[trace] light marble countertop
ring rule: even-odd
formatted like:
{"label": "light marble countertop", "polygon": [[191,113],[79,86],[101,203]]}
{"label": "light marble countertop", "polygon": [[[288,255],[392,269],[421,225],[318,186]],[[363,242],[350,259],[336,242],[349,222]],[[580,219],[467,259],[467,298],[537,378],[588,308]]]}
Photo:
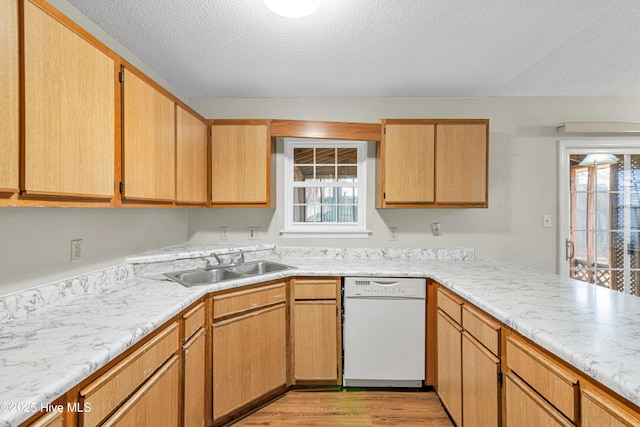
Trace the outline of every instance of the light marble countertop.
{"label": "light marble countertop", "polygon": [[357,258],[324,253],[310,253],[302,257],[293,257],[285,251],[274,260],[297,267],[293,270],[188,289],[152,273],[146,277],[131,277],[64,303],[40,309],[28,315],[5,321],[0,326],[0,405],[0,427],[15,426],[27,419],[44,404],[50,403],[207,293],[290,276],[362,276],[431,277],[507,325],[621,395],[640,405],[640,299],[518,265],[492,260],[450,261],[445,255],[432,259],[378,259],[370,254]]}

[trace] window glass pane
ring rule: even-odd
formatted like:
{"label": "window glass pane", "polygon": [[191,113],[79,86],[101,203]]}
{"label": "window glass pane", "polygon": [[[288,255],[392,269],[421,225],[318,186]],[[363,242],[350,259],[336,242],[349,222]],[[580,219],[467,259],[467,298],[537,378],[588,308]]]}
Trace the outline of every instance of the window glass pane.
{"label": "window glass pane", "polygon": [[336,177],[335,176],[336,171],[334,166],[316,166],[316,179],[322,182],[334,182]]}
{"label": "window glass pane", "polygon": [[321,203],[326,204],[335,204],[336,202],[336,194],[337,192],[335,188],[322,188],[322,198]]}
{"label": "window glass pane", "polygon": [[357,166],[340,166],[336,169],[338,169],[338,181],[347,182],[357,182]]}
{"label": "window glass pane", "polygon": [[348,204],[357,203],[357,188],[347,187],[340,187],[336,189],[338,193],[338,198],[337,202],[343,204],[350,203]]}
{"label": "window glass pane", "polygon": [[306,210],[306,206],[302,205],[303,206],[293,206],[293,221],[296,222],[305,222]]}
{"label": "window glass pane", "polygon": [[635,269],[640,268],[640,233],[636,232],[632,232],[630,236],[630,240],[628,248],[625,248],[628,250],[630,258],[630,267]]}
{"label": "window glass pane", "polygon": [[308,166],[294,166],[294,181],[298,182],[311,181],[314,179],[314,165]]}
{"label": "window glass pane", "polygon": [[314,163],[314,148],[294,148],[294,164],[310,164]]}
{"label": "window glass pane", "polygon": [[574,184],[576,192],[577,191],[587,191],[588,189],[588,180],[589,174],[588,169],[580,169],[582,170],[577,170],[575,174],[575,180]]}
{"label": "window glass pane", "polygon": [[338,148],[338,159],[337,164],[357,164],[357,148]]}
{"label": "window glass pane", "polygon": [[332,165],[336,163],[335,154],[336,148],[316,148],[316,164],[328,164]]}
{"label": "window glass pane", "polygon": [[321,220],[321,206],[317,204],[312,204],[314,205],[307,205],[304,219],[300,222],[320,222]]}
{"label": "window glass pane", "polygon": [[337,205],[338,213],[338,222],[341,223],[357,222],[357,205]]}
{"label": "window glass pane", "polygon": [[629,282],[630,293],[637,296],[640,295],[640,270],[631,270],[630,273],[630,278]]}
{"label": "window glass pane", "polygon": [[334,205],[323,205],[322,208],[322,222],[336,222],[336,206]]}

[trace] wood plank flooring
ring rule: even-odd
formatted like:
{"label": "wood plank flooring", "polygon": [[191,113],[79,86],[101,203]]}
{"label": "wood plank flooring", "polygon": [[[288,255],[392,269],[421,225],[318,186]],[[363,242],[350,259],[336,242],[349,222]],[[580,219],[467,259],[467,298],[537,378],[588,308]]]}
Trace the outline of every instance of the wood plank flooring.
{"label": "wood plank flooring", "polygon": [[343,427],[388,426],[453,426],[435,392],[401,391],[303,391],[294,390],[289,392],[277,400],[234,424],[234,427],[251,426],[284,426],[327,427],[338,426]]}

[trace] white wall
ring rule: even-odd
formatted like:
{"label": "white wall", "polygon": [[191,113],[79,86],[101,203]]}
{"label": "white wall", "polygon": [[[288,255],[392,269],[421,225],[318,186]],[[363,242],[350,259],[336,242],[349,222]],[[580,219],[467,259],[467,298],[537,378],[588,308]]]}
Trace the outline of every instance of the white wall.
{"label": "white wall", "polygon": [[[187,234],[187,215],[183,209],[132,209],[48,208],[22,208],[0,207],[0,296],[5,294],[121,263],[125,257],[149,250],[184,242]],[[73,239],[83,239],[83,260],[71,264],[71,243]]]}
{"label": "white wall", "polygon": [[[189,104],[207,118],[270,118],[312,120],[375,122],[382,118],[490,118],[489,209],[403,209],[375,210],[374,205],[374,151],[372,143],[369,152],[369,187],[367,197],[367,226],[374,233],[368,239],[296,239],[280,237],[279,232],[283,226],[283,197],[278,193],[275,209],[225,209],[189,211],[189,239],[194,242],[219,241],[219,226],[230,226],[230,241],[247,241],[247,226],[261,226],[262,240],[288,246],[378,246],[401,247],[473,247],[478,257],[502,259],[557,272],[557,181],[556,152],[557,140],[584,137],[556,134],[555,125],[565,121],[592,121],[637,120],[640,109],[640,97],[511,97],[507,98],[468,99],[381,98],[363,99],[191,99]],[[277,188],[282,188],[282,147],[278,145]],[[432,237],[430,226],[433,221],[442,223],[443,236]],[[542,228],[543,214],[550,214],[555,218],[552,228]],[[389,241],[389,227],[398,227],[399,241]]]}

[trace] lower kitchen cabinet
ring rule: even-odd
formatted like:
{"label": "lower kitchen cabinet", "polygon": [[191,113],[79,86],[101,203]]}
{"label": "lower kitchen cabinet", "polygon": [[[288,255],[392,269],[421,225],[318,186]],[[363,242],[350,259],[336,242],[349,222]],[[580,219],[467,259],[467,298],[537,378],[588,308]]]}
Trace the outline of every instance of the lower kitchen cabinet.
{"label": "lower kitchen cabinet", "polygon": [[506,411],[506,426],[529,427],[569,427],[574,425],[551,405],[515,375],[508,373],[505,375]]}
{"label": "lower kitchen cabinet", "polygon": [[183,376],[184,380],[183,389],[183,427],[202,427],[205,423],[206,381],[206,336],[205,329],[201,327],[183,346]]}
{"label": "lower kitchen cabinet", "polygon": [[102,425],[137,426],[142,425],[167,426],[177,426],[179,422],[180,380],[180,363],[177,354],[179,347],[179,331],[178,322],[173,322],[143,345],[80,391],[80,407],[88,407],[92,409],[79,414],[79,424],[84,427]]}
{"label": "lower kitchen cabinet", "polygon": [[615,427],[640,426],[640,414],[637,413],[633,414],[633,411],[626,408],[624,404],[611,397],[608,397],[601,393],[594,390],[581,388],[581,423],[582,427]]}
{"label": "lower kitchen cabinet", "polygon": [[468,333],[464,331],[462,335],[462,370],[463,386],[462,400],[464,425],[468,427],[473,426],[490,427],[499,425],[500,395],[500,384],[498,379],[500,370],[500,360]]}
{"label": "lower kitchen cabinet", "polygon": [[[286,341],[287,335],[285,297],[286,293],[284,282],[276,285],[214,297],[213,306],[214,317],[212,341],[213,420],[218,421],[221,417],[233,415],[234,411],[259,398],[265,396],[281,387],[285,388],[287,381],[287,350]],[[221,320],[216,319],[218,313],[235,313]]]}
{"label": "lower kitchen cabinet", "polygon": [[62,412],[52,411],[41,417],[36,420],[36,421],[32,423],[27,427],[64,427],[64,422]]}
{"label": "lower kitchen cabinet", "polygon": [[441,309],[438,313],[437,330],[438,328],[438,384],[437,391],[440,399],[451,417],[458,427],[462,425],[462,328],[446,314]]}
{"label": "lower kitchen cabinet", "polygon": [[292,285],[294,302],[292,307],[293,349],[293,383],[298,384],[341,384],[341,333],[340,310],[340,278],[315,279],[294,279]]}

